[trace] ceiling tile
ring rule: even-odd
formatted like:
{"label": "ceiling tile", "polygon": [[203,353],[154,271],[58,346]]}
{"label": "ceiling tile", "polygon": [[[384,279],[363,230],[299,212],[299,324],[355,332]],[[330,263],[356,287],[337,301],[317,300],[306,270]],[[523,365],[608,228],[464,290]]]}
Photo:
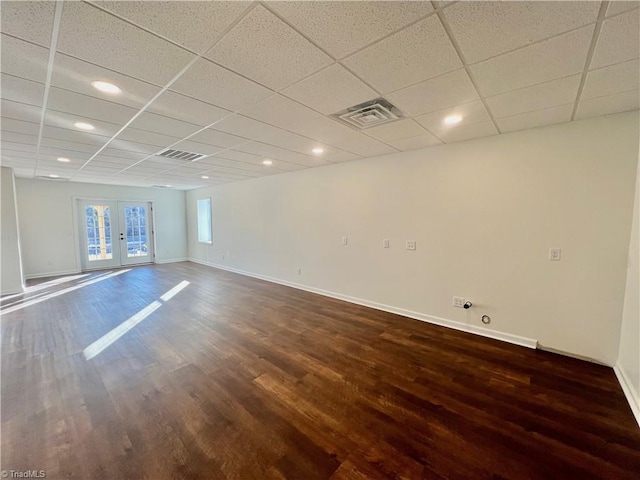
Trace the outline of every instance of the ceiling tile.
{"label": "ceiling tile", "polygon": [[107,137],[112,137],[120,129],[120,125],[118,124],[91,119],[90,122],[95,128],[91,133],[80,130],[75,127],[74,123],[85,118],[72,114],[48,109],[45,116],[45,125],[69,130],[78,134],[88,134],[99,135]]}
{"label": "ceiling tile", "polygon": [[33,135],[26,134],[13,132],[3,131],[2,134],[2,142],[9,142],[18,144],[31,145],[37,145],[38,138],[37,134]]}
{"label": "ceiling tile", "polygon": [[101,151],[100,156],[106,156],[118,158],[124,160],[128,159],[137,161],[141,160],[147,156],[147,154],[136,152],[129,150],[125,150],[113,148],[111,146]]}
{"label": "ceiling tile", "polygon": [[55,10],[55,2],[47,1],[31,1],[27,2],[13,1],[2,2],[2,14],[0,18],[1,31],[8,34],[48,47],[50,46]]}
{"label": "ceiling tile", "polygon": [[[98,146],[83,142],[76,142],[54,138],[45,137],[43,136],[41,140],[41,152],[43,147],[52,148],[60,150],[64,150],[73,154],[71,156],[77,156],[81,153],[90,155],[96,152],[100,148]],[[70,155],[64,154],[60,154],[63,156],[70,157]],[[51,153],[49,150],[44,153]],[[84,158],[86,155],[82,155]]]}
{"label": "ceiling tile", "polygon": [[606,67],[588,72],[581,97],[584,100],[597,97],[607,96],[626,91],[637,89],[640,84],[640,60],[633,60],[626,62]]}
{"label": "ceiling tile", "polygon": [[610,0],[606,13],[607,18],[608,17],[633,9],[640,7],[640,1],[636,0]]}
{"label": "ceiling tile", "polygon": [[460,68],[462,64],[441,23],[437,16],[431,16],[345,59],[343,63],[360,77],[382,93],[393,91],[442,74]]}
{"label": "ceiling tile", "polygon": [[[0,146],[0,152],[4,158],[6,156],[13,158],[29,160],[35,160],[37,156],[35,153],[35,147],[21,144],[14,144],[10,142],[3,142]],[[26,149],[15,149],[16,145],[28,148]]]}
{"label": "ceiling tile", "polygon": [[295,129],[306,124],[325,117],[318,113],[281,95],[272,95],[272,96],[249,108],[245,109],[241,112],[244,115],[287,130],[296,131]]}
{"label": "ceiling tile", "polygon": [[167,146],[165,145],[154,145],[137,142],[120,138],[116,138],[109,143],[110,147],[115,149],[134,152],[137,153],[143,153],[149,155],[157,153],[162,150]]}
{"label": "ceiling tile", "polygon": [[164,85],[170,80],[195,56],[174,45],[94,7],[83,2],[65,2],[57,47],[59,51],[89,62],[159,85]]}
{"label": "ceiling tile", "polygon": [[0,95],[2,99],[9,100],[14,102],[23,103],[36,106],[41,107],[44,93],[44,85],[40,83],[1,73],[0,78],[0,85],[1,83]]}
{"label": "ceiling tile", "polygon": [[185,74],[172,85],[170,89],[229,110],[236,110],[256,103],[273,93],[268,89],[223,68],[205,59],[199,59]]}
{"label": "ceiling tile", "polygon": [[465,70],[458,70],[387,95],[388,100],[408,115],[413,116],[431,112],[453,106],[471,102],[478,99],[478,95]]}
{"label": "ceiling tile", "polygon": [[[79,116],[76,121],[83,121],[83,119],[94,119],[114,124],[123,124],[130,120],[138,111],[132,108],[96,98],[83,95],[59,88],[50,87],[47,108],[58,111]],[[86,120],[89,124],[92,121]]]}
{"label": "ceiling tile", "polygon": [[277,90],[281,89],[332,63],[332,59],[281,20],[259,4],[213,47],[205,56],[261,84]]}
{"label": "ceiling tile", "polygon": [[311,155],[314,148],[323,148],[322,158],[330,160],[332,156],[340,156],[342,153],[357,159],[353,154],[349,154],[312,139],[275,127],[267,126],[260,135],[256,136],[255,139],[268,144],[294,151],[307,155]]}
{"label": "ceiling tile", "polygon": [[262,156],[264,158],[268,158],[306,166],[317,166],[326,164],[326,161],[319,157],[313,157],[295,152],[292,152],[284,149],[259,142],[251,142],[235,147],[234,150]]}
{"label": "ceiling tile", "polygon": [[147,111],[169,117],[201,126],[206,126],[218,121],[231,113],[229,110],[223,109],[191,98],[171,91],[167,90],[150,105]]}
{"label": "ceiling tile", "polygon": [[8,118],[25,121],[36,123],[40,123],[42,109],[39,107],[11,101],[7,100],[0,100],[0,113],[3,119]]}
{"label": "ceiling tile", "polygon": [[116,137],[121,140],[137,142],[154,146],[165,148],[180,140],[180,138],[170,136],[163,133],[155,133],[155,132],[128,127]]}
{"label": "ceiling tile", "polygon": [[490,96],[574,74],[583,72],[593,33],[594,25],[589,26],[567,33],[491,59],[477,64],[470,67],[481,95]]}
{"label": "ceiling tile", "polygon": [[366,134],[384,142],[389,142],[389,141],[424,135],[428,132],[412,119],[406,118],[382,125],[362,130]]}
{"label": "ceiling tile", "polygon": [[247,138],[261,140],[263,135],[271,130],[276,131],[280,130],[280,129],[257,120],[238,114],[234,114],[227,117],[214,125],[213,129]]}
{"label": "ceiling tile", "polygon": [[394,140],[390,141],[389,143],[399,150],[404,151],[409,151],[436,145],[443,144],[440,140],[431,134],[427,133],[419,136]]}
{"label": "ceiling tile", "polygon": [[248,139],[210,129],[207,129],[189,138],[189,140],[197,142],[229,148],[248,142]]}
{"label": "ceiling tile", "polygon": [[39,124],[37,123],[21,121],[22,120],[6,119],[2,119],[0,126],[2,131],[18,133],[30,135],[39,135]]}
{"label": "ceiling tile", "polygon": [[640,90],[635,90],[604,97],[601,97],[580,101],[575,119],[587,118],[602,115],[627,111],[640,108]]}
{"label": "ceiling tile", "polygon": [[53,139],[82,144],[90,145],[92,149],[88,151],[94,151],[106,143],[110,137],[77,130],[72,130],[44,125],[46,126],[43,129],[43,138]]}
{"label": "ceiling tile", "polygon": [[161,1],[142,2],[122,1],[100,1],[96,4],[134,23],[189,49],[198,53],[202,53],[211,46],[214,40],[224,32],[242,13],[250,3],[239,1],[224,1],[208,2],[186,1],[181,2]]}
{"label": "ceiling tile", "polygon": [[621,62],[640,57],[640,13],[637,9],[627,13],[605,20],[602,26],[594,52],[591,63],[590,68],[596,68]]}
{"label": "ceiling tile", "polygon": [[509,132],[548,125],[566,122],[570,121],[574,104],[573,103],[535,111],[497,119],[498,126],[502,132]]}
{"label": "ceiling tile", "polygon": [[[260,164],[264,157],[261,155],[252,154],[233,150],[226,150],[215,155],[216,158],[223,158],[231,160],[253,164]],[[212,157],[206,158],[200,161],[204,163],[208,161],[212,161],[216,160]]]}
{"label": "ceiling tile", "polygon": [[46,155],[54,157],[66,157],[74,161],[81,161],[83,162],[89,159],[92,155],[94,151],[88,152],[82,152],[74,150],[68,150],[64,148],[41,146],[40,151],[40,155]]}
{"label": "ceiling tile", "polygon": [[339,138],[334,142],[335,146],[364,157],[369,157],[383,155],[397,152],[397,150],[379,141],[361,133],[355,132],[351,132],[351,135]]}
{"label": "ceiling tile", "polygon": [[581,75],[575,75],[561,79],[556,80],[491,97],[486,98],[487,104],[496,118],[504,117],[538,110],[570,103],[575,101],[580,81]]}
{"label": "ceiling tile", "polygon": [[[52,86],[97,98],[110,102],[124,105],[138,109],[143,106],[160,91],[159,87],[150,84],[116,72],[68,56],[57,52],[51,81]],[[90,84],[94,81],[102,81],[111,83],[121,88],[122,92],[116,95],[104,93],[96,89]]]}
{"label": "ceiling tile", "polygon": [[333,114],[352,106],[378,97],[377,93],[339,64],[335,64],[318,73],[291,86],[281,92],[283,94],[315,110],[325,114]]}
{"label": "ceiling tile", "polygon": [[197,125],[180,121],[175,119],[147,112],[142,112],[129,126],[135,128],[179,138],[187,136],[202,128]]}
{"label": "ceiling tile", "polygon": [[268,6],[275,11],[335,58],[342,58],[390,34],[408,24],[433,11],[430,2],[380,1],[382,2],[269,2]]}
{"label": "ceiling tile", "polygon": [[135,159],[116,157],[100,154],[93,159],[91,163],[93,165],[111,165],[120,169],[124,168],[132,164],[141,159]]}
{"label": "ceiling tile", "polygon": [[457,142],[499,134],[493,122],[481,122],[479,123],[475,123],[471,125],[458,125],[453,128],[443,131],[438,132],[437,135],[446,143]]}
{"label": "ceiling tile", "polygon": [[518,48],[549,37],[596,21],[600,7],[600,2],[582,1],[552,2],[493,2],[471,1],[469,2],[458,2],[444,10],[444,14],[462,51],[467,63],[473,63]]}
{"label": "ceiling tile", "polygon": [[3,140],[0,146],[2,152],[13,151],[20,152],[24,152],[35,153],[37,148],[37,144],[32,142],[30,143],[26,143],[14,142],[4,139]]}
{"label": "ceiling tile", "polygon": [[262,174],[266,166],[257,163],[253,164],[231,160],[223,158],[209,157],[206,164],[202,164],[201,168],[205,169],[203,171],[209,170],[218,166],[226,167],[231,168],[242,171],[253,172],[260,174]]}
{"label": "ceiling tile", "polygon": [[2,34],[0,41],[0,70],[5,73],[42,83],[46,81],[49,53],[49,49],[45,48]]}
{"label": "ceiling tile", "polygon": [[482,101],[476,101],[469,103],[452,107],[419,116],[414,118],[420,124],[430,131],[437,131],[445,129],[444,118],[456,115],[462,117],[460,125],[470,125],[474,123],[485,122],[491,120]]}
{"label": "ceiling tile", "polygon": [[225,149],[225,147],[214,145],[201,143],[188,140],[184,140],[175,144],[172,148],[179,150],[202,154],[211,155],[219,152]]}

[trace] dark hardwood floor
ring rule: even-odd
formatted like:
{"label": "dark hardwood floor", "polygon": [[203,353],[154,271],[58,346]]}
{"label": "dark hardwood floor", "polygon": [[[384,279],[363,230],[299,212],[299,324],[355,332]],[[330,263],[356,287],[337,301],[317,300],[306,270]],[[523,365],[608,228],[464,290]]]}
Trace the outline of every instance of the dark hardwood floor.
{"label": "dark hardwood floor", "polygon": [[[139,267],[74,290],[67,290],[105,272],[54,285],[33,291],[24,297],[41,301],[2,315],[2,439],[2,470],[45,470],[48,479],[353,479],[625,479],[640,479],[640,432],[612,369],[541,351],[535,351],[190,263]],[[86,360],[82,350],[154,301],[162,302],[155,312],[91,360]],[[192,283],[168,301],[159,301],[159,297],[184,280]],[[4,298],[2,304],[17,307],[22,297]],[[64,292],[57,297],[45,297],[49,292]]]}

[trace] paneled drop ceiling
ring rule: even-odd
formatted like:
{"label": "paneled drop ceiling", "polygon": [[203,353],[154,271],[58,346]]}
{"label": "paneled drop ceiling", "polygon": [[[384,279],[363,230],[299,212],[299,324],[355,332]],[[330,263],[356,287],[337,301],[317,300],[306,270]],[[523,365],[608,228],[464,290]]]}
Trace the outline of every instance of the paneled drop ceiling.
{"label": "paneled drop ceiling", "polygon": [[[22,177],[56,177],[73,181],[189,189],[454,142],[639,108],[640,7],[639,1],[397,2],[163,2],[159,1],[29,2],[1,2],[1,161]],[[395,105],[406,117],[395,122],[359,131],[330,116],[351,106],[381,97]],[[205,158],[192,162],[157,156],[168,148],[204,154]],[[106,81],[121,88],[120,94],[106,94],[92,87],[94,81]],[[94,126],[89,132],[75,127],[78,121]],[[446,124],[445,117],[460,116],[458,124]]]}

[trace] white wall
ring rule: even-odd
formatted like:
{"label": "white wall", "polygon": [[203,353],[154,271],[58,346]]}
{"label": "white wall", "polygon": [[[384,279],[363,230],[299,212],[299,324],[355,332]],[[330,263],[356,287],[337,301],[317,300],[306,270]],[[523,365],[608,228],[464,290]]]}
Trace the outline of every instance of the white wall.
{"label": "white wall", "polygon": [[121,200],[152,201],[155,209],[156,261],[161,262],[185,259],[187,255],[185,192],[153,188],[137,188],[133,187],[26,179],[16,178],[18,212],[21,219],[20,230],[25,278],[41,276],[65,274],[79,271],[76,231],[73,215],[74,197]]}
{"label": "white wall", "polygon": [[[486,329],[538,340],[542,346],[612,364],[617,360],[633,202],[639,121],[637,112],[633,112],[357,161],[187,192],[189,255],[193,260],[239,270],[416,313],[431,318],[455,321],[481,329],[480,315],[489,314],[493,321]],[[213,200],[214,244],[209,246],[197,243],[196,200],[208,196]],[[474,307],[468,311],[451,307],[454,294],[474,301]],[[547,259],[550,246],[562,248],[562,261],[553,262]],[[417,240],[416,252],[405,251],[405,240]],[[382,249],[382,239],[390,238],[392,248]],[[341,245],[341,236],[348,236],[348,246]]]}
{"label": "white wall", "polygon": [[18,220],[16,207],[14,175],[12,169],[5,167],[0,167],[1,184],[0,188],[1,202],[0,222],[1,240],[0,248],[1,252],[1,275],[0,280],[1,294],[4,295],[23,292],[23,278],[20,254],[20,241],[18,227]]}
{"label": "white wall", "polygon": [[619,356],[616,371],[631,406],[640,425],[640,227],[640,152],[639,154],[638,174],[636,185],[632,230],[629,250],[628,265],[621,332]]}

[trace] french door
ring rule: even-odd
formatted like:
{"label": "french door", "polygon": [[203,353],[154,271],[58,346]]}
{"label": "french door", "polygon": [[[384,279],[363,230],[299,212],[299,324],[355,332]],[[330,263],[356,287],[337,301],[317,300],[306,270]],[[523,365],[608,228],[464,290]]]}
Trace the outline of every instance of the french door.
{"label": "french door", "polygon": [[79,230],[80,234],[82,269],[86,270],[147,263],[153,262],[153,233],[151,209],[151,204],[146,202],[129,202],[98,200],[78,200],[78,207],[80,226]]}

